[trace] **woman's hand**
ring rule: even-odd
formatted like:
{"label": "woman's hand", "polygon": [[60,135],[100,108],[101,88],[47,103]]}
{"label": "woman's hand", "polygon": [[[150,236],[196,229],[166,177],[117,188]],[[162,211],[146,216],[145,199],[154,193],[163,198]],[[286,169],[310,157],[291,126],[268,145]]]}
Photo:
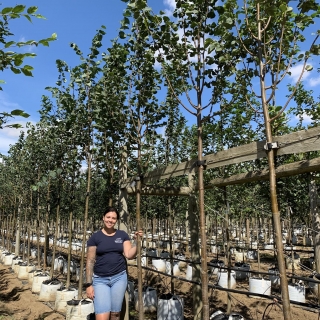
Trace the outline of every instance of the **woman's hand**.
{"label": "woman's hand", "polygon": [[86,288],[86,292],[87,298],[92,299],[93,301],[94,297],[94,289],[92,285]]}
{"label": "woman's hand", "polygon": [[142,238],[143,236],[143,232],[140,228],[140,230],[135,232],[134,235],[134,239],[137,239],[138,237]]}

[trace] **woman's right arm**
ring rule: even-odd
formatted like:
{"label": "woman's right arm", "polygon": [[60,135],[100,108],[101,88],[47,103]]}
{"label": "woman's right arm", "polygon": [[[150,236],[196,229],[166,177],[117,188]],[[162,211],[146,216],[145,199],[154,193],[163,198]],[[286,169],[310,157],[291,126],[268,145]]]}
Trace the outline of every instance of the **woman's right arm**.
{"label": "woman's right arm", "polygon": [[[86,279],[87,283],[91,283],[92,284],[93,280],[93,271],[95,262],[96,254],[96,246],[90,246],[88,247],[87,248],[87,252],[86,271]],[[94,291],[93,286],[91,285],[86,288],[87,297],[91,299],[95,298],[94,297]]]}

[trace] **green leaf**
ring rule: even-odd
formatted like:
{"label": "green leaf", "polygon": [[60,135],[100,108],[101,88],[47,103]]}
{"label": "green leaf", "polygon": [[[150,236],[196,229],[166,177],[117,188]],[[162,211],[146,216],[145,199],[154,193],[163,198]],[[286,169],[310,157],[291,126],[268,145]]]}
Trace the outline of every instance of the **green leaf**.
{"label": "green leaf", "polygon": [[29,22],[33,22],[32,21],[29,15],[25,14],[23,15]]}
{"label": "green leaf", "polygon": [[7,14],[12,11],[12,7],[7,7],[5,8],[0,12],[4,15]]}
{"label": "green leaf", "polygon": [[309,65],[308,64],[305,68],[306,71],[310,71],[313,70],[313,66]]}
{"label": "green leaf", "polygon": [[23,62],[23,59],[18,58],[14,60],[14,65],[17,66],[21,66]]}
{"label": "green leaf", "polygon": [[36,6],[32,6],[28,8],[27,11],[28,14],[34,14],[38,9],[38,7]]}
{"label": "green leaf", "polygon": [[37,14],[33,15],[37,18],[42,19],[47,19],[45,17],[39,14]]}
{"label": "green leaf", "polygon": [[12,10],[12,12],[17,14],[22,13],[25,9],[26,6],[24,5],[19,5],[15,6]]}
{"label": "green leaf", "polygon": [[25,65],[23,68],[30,71],[34,69],[33,67],[29,65]]}
{"label": "green leaf", "polygon": [[11,46],[17,42],[13,41],[9,41],[11,42],[6,43],[4,47],[7,48]]}
{"label": "green leaf", "polygon": [[287,5],[285,4],[281,4],[279,7],[282,12],[286,12],[287,10]]}
{"label": "green leaf", "polygon": [[21,70],[25,76],[33,76],[31,71],[30,71],[27,69],[21,68]]}
{"label": "green leaf", "polygon": [[119,32],[119,36],[121,39],[125,39],[126,37],[125,33],[122,31]]}
{"label": "green leaf", "polygon": [[20,69],[19,69],[13,67],[9,68],[12,69],[10,70],[16,74],[20,74],[21,73]]}
{"label": "green leaf", "polygon": [[9,113],[13,116],[21,116],[26,118],[29,117],[29,114],[25,113],[24,111],[19,109],[16,109],[12,111]]}
{"label": "green leaf", "polygon": [[42,45],[50,47],[49,46],[49,42],[46,40],[41,40],[37,43],[43,44]]}

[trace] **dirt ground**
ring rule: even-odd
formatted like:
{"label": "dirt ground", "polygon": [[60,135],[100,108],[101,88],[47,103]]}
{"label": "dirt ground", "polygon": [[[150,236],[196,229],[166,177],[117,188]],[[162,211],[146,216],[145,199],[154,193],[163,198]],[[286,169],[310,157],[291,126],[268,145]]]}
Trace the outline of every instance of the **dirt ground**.
{"label": "dirt ground", "polygon": [[[31,292],[31,285],[25,280],[19,280],[11,268],[0,264],[0,320],[56,320],[65,319],[65,316],[53,310],[53,303],[45,303],[38,301],[38,295]],[[242,314],[245,319],[251,319],[260,320],[283,319],[281,306],[268,299],[252,298],[245,294],[229,293],[232,312],[237,312]],[[192,284],[175,278],[171,284],[170,279],[156,272],[148,271],[143,271],[143,284],[156,289],[158,295],[169,293],[173,289],[175,294],[183,298],[184,304],[184,320],[189,320],[193,319]],[[210,315],[218,310],[226,312],[228,298],[226,292],[215,289],[209,289],[209,301]],[[292,305],[292,311],[293,319],[301,319],[314,320],[319,319],[319,315],[317,311],[313,309],[298,307]],[[137,285],[137,268],[129,265],[129,278]],[[248,280],[237,281],[237,290],[241,290],[248,291]],[[132,303],[130,303],[130,320],[138,320],[138,315]],[[317,303],[315,297],[307,290],[307,301],[314,304]],[[157,313],[145,313],[145,319],[157,319]],[[266,270],[271,265],[265,262],[261,266],[261,271]],[[214,275],[209,275],[209,282],[214,284],[216,280]],[[257,265],[255,261],[250,269],[257,270]],[[181,270],[180,276],[185,278],[185,271]],[[273,295],[278,292],[272,291]]]}

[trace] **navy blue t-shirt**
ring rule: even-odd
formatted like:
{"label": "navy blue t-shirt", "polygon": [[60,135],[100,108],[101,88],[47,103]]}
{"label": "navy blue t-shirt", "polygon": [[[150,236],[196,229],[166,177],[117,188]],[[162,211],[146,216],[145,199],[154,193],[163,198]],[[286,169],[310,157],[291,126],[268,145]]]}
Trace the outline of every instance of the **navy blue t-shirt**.
{"label": "navy blue t-shirt", "polygon": [[113,236],[107,236],[100,230],[92,235],[87,242],[88,247],[92,246],[96,246],[96,261],[94,267],[94,274],[102,277],[111,276],[115,275],[125,270],[126,270],[126,260],[123,254],[123,245],[124,241],[130,241],[129,237],[127,233],[121,230],[117,230]]}

